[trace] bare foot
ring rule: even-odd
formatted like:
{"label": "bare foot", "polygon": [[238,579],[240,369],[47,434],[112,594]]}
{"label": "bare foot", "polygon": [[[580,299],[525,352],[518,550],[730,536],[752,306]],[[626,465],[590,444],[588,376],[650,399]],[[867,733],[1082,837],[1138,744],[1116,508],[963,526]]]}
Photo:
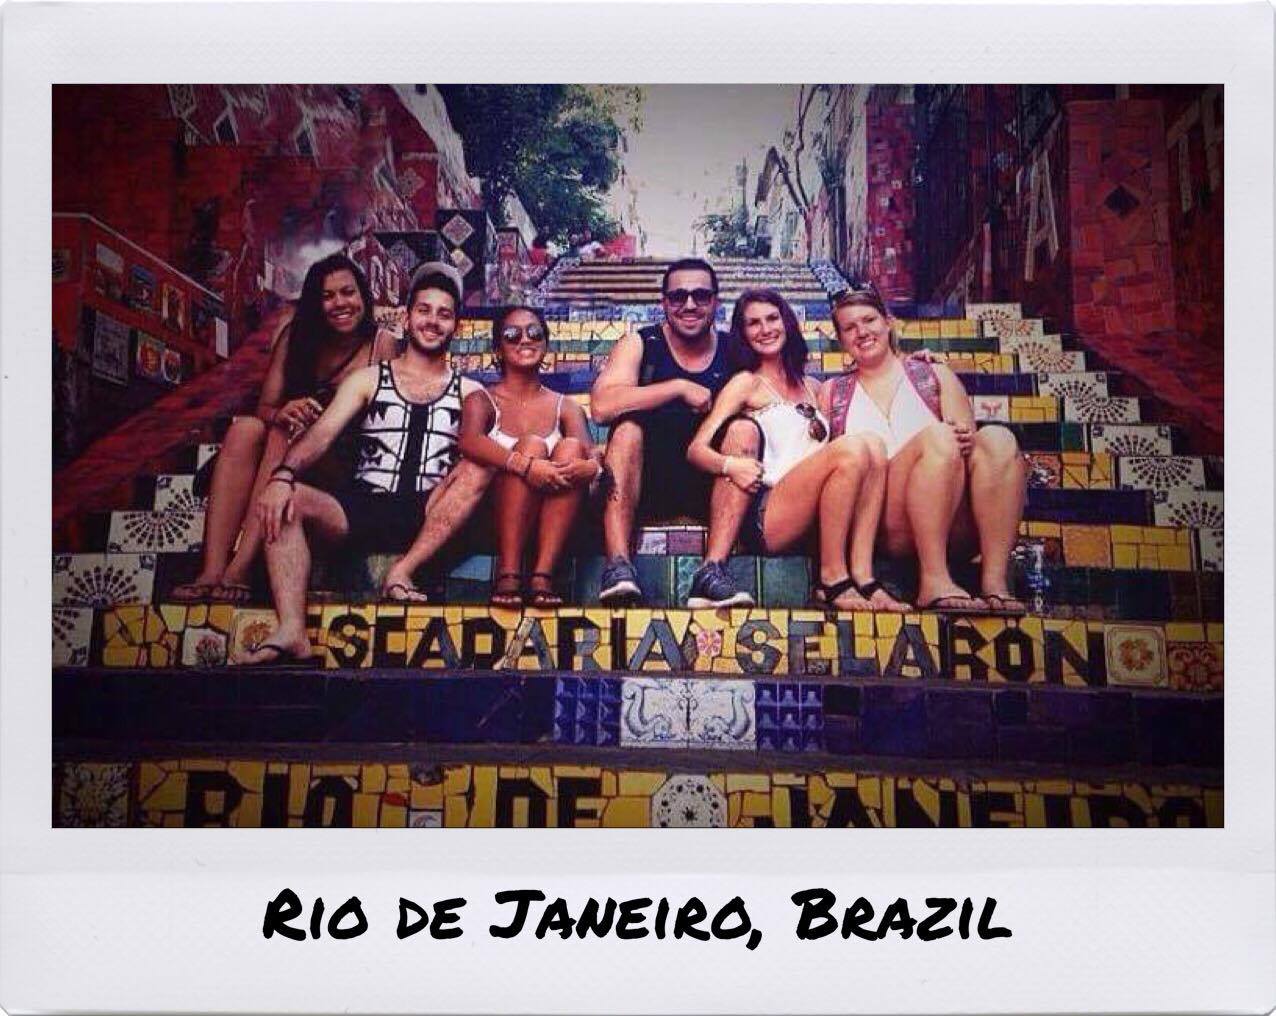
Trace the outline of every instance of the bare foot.
{"label": "bare foot", "polygon": [[887,588],[873,578],[862,581],[857,581],[861,595],[866,597],[871,610],[879,612],[900,613],[912,612],[914,608],[909,604],[893,596]]}
{"label": "bare foot", "polygon": [[184,583],[173,588],[169,595],[171,601],[180,603],[201,602],[211,598],[214,590],[220,583],[222,577],[209,575],[201,574],[188,583]]}
{"label": "bare foot", "polygon": [[427,595],[416,587],[411,574],[395,564],[387,571],[380,588],[380,595],[382,599],[392,602],[417,603],[425,603],[429,601]]}
{"label": "bare foot", "polygon": [[917,610],[951,613],[964,613],[975,614],[988,613],[989,609],[988,603],[979,597],[973,596],[955,583],[949,583],[945,585],[919,587],[917,599]]}

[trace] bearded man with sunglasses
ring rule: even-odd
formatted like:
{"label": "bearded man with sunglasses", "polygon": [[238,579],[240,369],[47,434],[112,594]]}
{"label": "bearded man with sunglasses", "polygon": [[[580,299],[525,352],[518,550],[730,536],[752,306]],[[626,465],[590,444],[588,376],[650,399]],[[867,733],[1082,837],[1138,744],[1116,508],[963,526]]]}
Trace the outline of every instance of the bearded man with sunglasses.
{"label": "bearded man with sunglasses", "polygon": [[[662,277],[661,290],[665,321],[619,339],[591,391],[591,413],[596,423],[612,425],[605,458],[608,497],[602,514],[607,561],[601,576],[600,600],[605,603],[639,602],[643,595],[630,555],[635,519],[664,520],[685,516],[706,521],[712,479],[687,463],[687,450],[701,421],[730,375],[725,342],[714,326],[718,305],[718,279],[712,267],[704,260],[689,258],[671,263]],[[756,454],[756,448],[738,448],[737,454]],[[748,504],[738,507],[737,528]]]}

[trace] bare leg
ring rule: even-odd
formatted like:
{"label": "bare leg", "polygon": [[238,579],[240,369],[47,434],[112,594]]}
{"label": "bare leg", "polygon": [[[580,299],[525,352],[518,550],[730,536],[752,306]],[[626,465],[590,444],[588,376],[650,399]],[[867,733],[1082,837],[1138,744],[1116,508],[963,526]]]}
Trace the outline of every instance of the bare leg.
{"label": "bare leg", "polygon": [[[523,478],[503,472],[493,483],[493,499],[496,534],[496,556],[493,586],[493,600],[508,599],[512,605],[521,589],[521,581],[516,585],[511,576],[523,574],[522,561],[527,537],[536,527],[543,494],[534,488]],[[547,458],[547,446],[541,438],[534,436],[524,436],[517,441],[513,449],[532,459]]]}
{"label": "bare leg", "polygon": [[[573,523],[583,503],[586,488],[578,486],[568,490],[545,495],[542,501],[538,543],[529,588],[543,600],[547,597],[557,601],[558,597],[553,594],[552,576],[560,559]],[[567,437],[559,441],[550,457],[553,462],[564,464],[585,458],[584,447],[578,439]]]}
{"label": "bare leg", "polygon": [[[843,436],[792,468],[773,489],[768,499],[764,522],[764,539],[768,551],[781,551],[797,542],[818,518],[820,550],[819,572],[821,585],[832,585],[848,578],[846,551],[851,524],[851,515],[862,479],[869,466],[869,454],[865,440],[857,436]],[[867,601],[848,589],[829,604],[840,609],[868,609]]]}
{"label": "bare leg", "polygon": [[[236,536],[251,500],[254,480],[267,438],[268,426],[257,417],[236,417],[228,430],[214,465],[205,520],[202,568],[193,581],[174,590],[176,599],[193,599],[197,587],[212,587],[222,581]],[[179,595],[179,590],[188,591],[186,596]]]}
{"label": "bare leg", "polygon": [[[741,524],[748,510],[753,495],[742,490],[726,477],[719,477],[714,480],[710,498],[709,530],[705,558],[706,562],[725,562],[738,537]],[[720,450],[725,455],[758,458],[760,446],[758,425],[751,420],[737,419],[728,425]]]}
{"label": "bare leg", "polygon": [[[221,578],[221,585],[245,585],[254,562],[261,550],[262,538],[259,519],[256,512],[250,511],[245,517],[239,540],[234,553]],[[289,447],[288,437],[281,428],[272,427],[268,430],[250,500],[254,502],[273,471],[282,461]]]}
{"label": "bare leg", "polygon": [[387,593],[396,585],[401,598],[411,602],[424,602],[425,596],[414,589],[413,573],[430,559],[460,530],[482,498],[496,472],[463,458],[448,474],[434,491],[427,504],[423,525],[412,545],[387,571],[382,584],[382,592]]}
{"label": "bare leg", "polygon": [[[305,630],[305,597],[311,566],[310,540],[318,539],[328,542],[339,542],[348,535],[348,523],[343,509],[331,495],[303,484],[298,484],[293,495],[291,520],[283,522],[278,539],[265,545],[265,555],[278,621],[276,629],[266,640],[262,648],[244,655],[233,662],[244,664],[275,662],[282,653],[304,660],[310,656],[311,648]],[[279,647],[273,652],[266,645]]]}
{"label": "bare leg", "polygon": [[970,509],[978,536],[981,559],[981,589],[984,595],[1012,599],[1007,573],[1010,557],[1018,535],[1019,525],[1023,515],[1026,485],[1026,466],[1013,433],[1005,427],[987,426],[977,432],[974,446],[968,461]]}
{"label": "bare leg", "polygon": [[[955,436],[946,424],[936,423],[914,437],[892,459],[888,468],[886,498],[882,523],[887,551],[896,557],[915,552],[919,563],[918,602],[924,604],[950,597],[970,598],[969,594],[954,582],[948,569],[947,548],[955,512],[960,500],[965,478],[965,468]],[[987,604],[972,599],[971,610],[985,610]]]}
{"label": "bare leg", "polygon": [[611,430],[603,464],[613,479],[603,511],[604,546],[607,556],[629,558],[635,515],[641,491],[641,480],[643,457],[643,432],[637,423],[631,420],[623,420]]}
{"label": "bare leg", "polygon": [[[858,436],[864,442],[868,463],[860,483],[858,500],[854,506],[848,552],[851,576],[859,586],[865,586],[875,580],[873,556],[876,537],[884,506],[888,461],[885,445],[877,435],[864,434]],[[908,605],[898,600],[883,587],[872,591],[866,598],[875,609],[896,612],[908,609]]]}

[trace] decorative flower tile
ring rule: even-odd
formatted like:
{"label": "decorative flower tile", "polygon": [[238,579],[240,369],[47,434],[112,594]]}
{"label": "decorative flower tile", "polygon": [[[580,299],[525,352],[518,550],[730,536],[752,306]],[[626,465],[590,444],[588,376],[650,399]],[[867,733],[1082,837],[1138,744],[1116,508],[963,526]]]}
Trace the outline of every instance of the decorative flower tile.
{"label": "decorative flower tile", "polygon": [[1197,531],[1198,551],[1198,566],[1202,571],[1224,571],[1224,555],[1223,528],[1202,528]]}
{"label": "decorative flower tile", "polygon": [[1163,629],[1154,626],[1132,625],[1110,625],[1105,627],[1105,641],[1108,684],[1147,687],[1164,686],[1167,682],[1167,664]]}
{"label": "decorative flower tile", "polygon": [[1139,401],[1136,397],[1108,397],[1097,395],[1063,399],[1065,421],[1091,423],[1137,423],[1141,417]]}
{"label": "decorative flower tile", "polygon": [[107,549],[113,553],[186,553],[198,551],[202,545],[204,520],[204,511],[175,507],[162,511],[140,511],[112,512]]}
{"label": "decorative flower tile", "polygon": [[1107,453],[1116,456],[1159,456],[1172,454],[1172,440],[1170,427],[1161,425],[1128,425],[1097,423],[1090,427],[1090,450],[1094,453]]}
{"label": "decorative flower tile", "polygon": [[1029,486],[1038,488],[1057,489],[1062,486],[1062,475],[1063,471],[1062,460],[1060,453],[1038,452],[1031,452],[1027,455],[1029,462]]}
{"label": "decorative flower tile", "polygon": [[694,696],[691,702],[689,730],[689,747],[738,748],[752,749],[756,747],[756,726],[753,682],[740,680],[726,681],[686,681]]}
{"label": "decorative flower tile", "polygon": [[1117,460],[1119,488],[1133,490],[1168,490],[1181,489],[1201,491],[1206,490],[1206,484],[1203,458],[1188,456],[1126,456]]}
{"label": "decorative flower tile", "polygon": [[213,628],[196,627],[184,629],[182,640],[182,665],[192,667],[214,667],[224,665],[227,660],[227,651],[228,639],[226,634]]}
{"label": "decorative flower tile", "polygon": [[112,553],[108,554],[77,554],[55,555],[53,562],[53,605],[60,607],[106,607],[150,603],[152,598],[156,566],[155,554]]}
{"label": "decorative flower tile", "polygon": [[1042,319],[1018,319],[994,316],[983,319],[981,326],[985,337],[995,337],[999,339],[1014,338],[1035,338],[1044,335],[1044,329]]}
{"label": "decorative flower tile", "polygon": [[427,809],[429,810],[409,810],[409,828],[443,828],[443,814],[441,810]]}
{"label": "decorative flower tile", "polygon": [[976,421],[981,422],[1010,422],[1010,397],[1006,395],[978,395],[971,398],[972,408]]}
{"label": "decorative flower tile", "polygon": [[459,246],[466,242],[473,234],[474,229],[462,215],[455,214],[440,230],[453,246]]}
{"label": "decorative flower tile", "polygon": [[277,618],[275,612],[269,609],[241,609],[236,611],[231,626],[230,638],[227,647],[227,657],[229,661],[241,654],[255,650],[264,642],[277,626]]}
{"label": "decorative flower tile", "polygon": [[1086,372],[1085,352],[1077,350],[1056,350],[1046,346],[1038,345],[1034,339],[1021,344],[1015,352],[1018,359],[1018,369],[1023,372],[1042,373],[1069,373]]}
{"label": "decorative flower tile", "polygon": [[1000,351],[1003,353],[1023,355],[1026,351],[1030,354],[1058,354],[1063,352],[1063,341],[1060,335],[1024,335],[1009,335],[1000,337]]}
{"label": "decorative flower tile", "polygon": [[1170,687],[1176,690],[1198,692],[1215,692],[1223,690],[1223,668],[1221,646],[1204,642],[1175,642],[1168,645],[1167,654]]}
{"label": "decorative flower tile", "polygon": [[649,678],[625,678],[622,685],[621,705],[620,740],[621,746],[649,747],[686,746],[688,739],[688,706],[692,696],[687,687],[694,683],[683,679]]}
{"label": "decorative flower tile", "polygon": [[128,824],[128,812],[129,764],[71,763],[64,766],[62,784],[58,803],[59,825],[66,827],[122,827]]}
{"label": "decorative flower tile", "polygon": [[54,608],[52,612],[52,666],[82,666],[88,663],[94,612],[88,608]]}
{"label": "decorative flower tile", "polygon": [[705,775],[673,774],[660,786],[651,799],[651,826],[660,828],[699,827],[725,828],[727,820],[727,803],[725,794]]}
{"label": "decorative flower tile", "polygon": [[1160,490],[1154,493],[1153,513],[1155,525],[1202,529],[1222,529],[1224,525],[1223,508],[1223,491]]}
{"label": "decorative flower tile", "polygon": [[193,474],[162,474],[156,477],[153,510],[159,512],[175,509],[186,511],[205,511],[207,499],[194,494],[194,482],[195,478]]}
{"label": "decorative flower tile", "polygon": [[1022,306],[1018,303],[968,303],[965,309],[965,317],[969,320],[985,321],[992,319],[1017,320],[1022,318]]}
{"label": "decorative flower tile", "polygon": [[1103,372],[1061,372],[1057,373],[1040,373],[1037,377],[1037,387],[1040,395],[1075,399],[1081,402],[1096,397],[1107,398],[1109,394],[1107,374]]}

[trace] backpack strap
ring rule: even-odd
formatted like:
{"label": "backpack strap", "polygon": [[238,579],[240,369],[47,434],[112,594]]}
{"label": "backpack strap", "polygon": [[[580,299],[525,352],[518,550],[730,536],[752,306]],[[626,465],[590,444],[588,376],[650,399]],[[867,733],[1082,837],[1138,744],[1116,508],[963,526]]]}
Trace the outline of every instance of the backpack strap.
{"label": "backpack strap", "polygon": [[942,420],[941,395],[939,379],[932,364],[926,360],[909,357],[902,360],[906,376],[937,420]]}
{"label": "backpack strap", "polygon": [[847,415],[857,382],[857,372],[851,371],[839,375],[830,381],[830,410],[829,414],[830,430],[830,441],[844,434]]}

